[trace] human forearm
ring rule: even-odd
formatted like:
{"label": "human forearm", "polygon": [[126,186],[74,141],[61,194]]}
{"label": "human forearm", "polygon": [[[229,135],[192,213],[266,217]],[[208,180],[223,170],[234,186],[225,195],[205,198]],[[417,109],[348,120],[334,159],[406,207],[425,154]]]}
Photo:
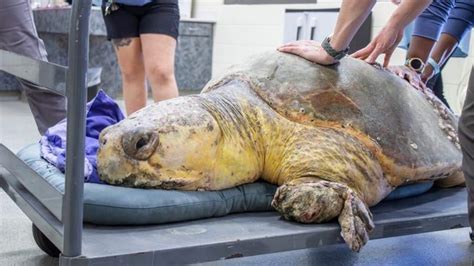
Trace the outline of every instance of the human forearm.
{"label": "human forearm", "polygon": [[443,29],[442,33],[448,33],[455,38],[456,38],[459,43],[463,37],[466,33],[470,31],[473,25],[474,17],[474,4],[472,0],[457,0],[455,6],[452,10],[448,19]]}
{"label": "human forearm", "polygon": [[[345,50],[362,24],[365,20],[376,2],[376,0],[344,0],[341,6],[341,8],[333,35],[330,40],[330,45],[334,50],[339,51]],[[329,54],[321,45],[322,44],[312,41],[299,41],[288,43],[278,48],[279,51],[295,54],[315,63],[326,65],[330,65],[338,62],[339,61]]]}
{"label": "human forearm", "polygon": [[367,17],[377,0],[344,0],[342,3],[336,26],[334,30],[334,34],[331,39],[331,46],[336,50],[342,50],[348,47],[351,41],[356,33]]}
{"label": "human forearm", "polygon": [[451,11],[455,6],[455,0],[436,0],[419,15],[414,24],[413,34],[410,42],[410,46],[407,54],[407,58],[419,58],[426,63],[434,45],[439,37],[441,29],[446,22]]}
{"label": "human forearm", "polygon": [[407,58],[419,58],[424,62],[426,63],[432,49],[435,43],[435,41],[433,40],[418,36],[412,36],[410,43],[409,49],[407,53]]}
{"label": "human forearm", "polygon": [[388,66],[390,59],[398,44],[402,38],[403,34],[403,30],[406,26],[409,23],[431,3],[431,0],[403,0],[390,18],[388,23],[366,47],[352,54],[353,57],[363,60],[369,63],[375,63],[380,54],[385,54],[383,64],[384,68]]}
{"label": "human forearm", "polygon": [[441,36],[434,49],[431,56],[440,66],[444,65],[449,57],[454,51],[458,45],[458,40],[453,36],[449,34],[445,33],[444,32]]}
{"label": "human forearm", "polygon": [[431,4],[432,0],[405,0],[401,2],[401,3],[391,16],[387,24],[388,27],[399,28],[403,29],[419,15],[427,6]]}
{"label": "human forearm", "polygon": [[[437,63],[439,67],[443,66],[454,51],[458,45],[458,39],[451,35],[446,33],[442,33],[431,54],[431,58]],[[434,68],[430,64],[426,64],[422,77],[422,80],[426,82],[431,79],[434,75]]]}
{"label": "human forearm", "polygon": [[432,4],[423,11],[417,18],[414,24],[413,35],[436,41],[438,40],[441,30],[443,26],[446,22],[451,12],[455,5],[455,0],[435,0]]}
{"label": "human forearm", "polygon": [[462,40],[465,35],[472,29],[474,18],[474,3],[472,3],[472,0],[457,0],[455,5],[451,12],[443,29],[440,37],[432,54],[432,58],[440,65],[444,64],[451,54]]}

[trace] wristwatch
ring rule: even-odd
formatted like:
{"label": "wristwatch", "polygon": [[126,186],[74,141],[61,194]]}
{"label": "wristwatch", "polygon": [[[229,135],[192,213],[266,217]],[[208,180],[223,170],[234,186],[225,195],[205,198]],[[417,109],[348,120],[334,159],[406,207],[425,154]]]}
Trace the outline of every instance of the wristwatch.
{"label": "wristwatch", "polygon": [[411,58],[406,59],[405,66],[406,66],[419,74],[421,74],[423,70],[425,65],[423,61],[419,58],[415,57]]}
{"label": "wristwatch", "polygon": [[337,60],[339,60],[346,56],[349,50],[349,47],[343,50],[337,51],[331,46],[330,42],[330,38],[329,36],[325,38],[321,45],[322,47],[326,52],[328,54],[332,57]]}

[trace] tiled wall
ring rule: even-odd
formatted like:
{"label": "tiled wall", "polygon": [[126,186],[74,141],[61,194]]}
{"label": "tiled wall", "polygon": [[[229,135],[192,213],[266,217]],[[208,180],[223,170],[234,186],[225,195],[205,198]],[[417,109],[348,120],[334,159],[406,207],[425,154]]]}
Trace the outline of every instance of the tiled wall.
{"label": "tiled wall", "polygon": [[[284,11],[289,8],[296,9],[335,8],[340,6],[340,0],[318,0],[317,4],[268,5],[224,5],[222,0],[194,0],[194,18],[211,19],[216,21],[214,44],[213,67],[213,75],[217,74],[233,64],[239,63],[253,54],[271,49],[275,49],[283,40]],[[472,55],[467,59],[452,58],[443,73],[446,97],[456,112],[460,111],[463,96],[470,70],[474,58]],[[397,7],[389,1],[378,1],[373,10],[373,34],[377,34],[389,18],[391,13]],[[405,51],[398,48],[392,59],[392,64],[403,64],[405,56]]]}

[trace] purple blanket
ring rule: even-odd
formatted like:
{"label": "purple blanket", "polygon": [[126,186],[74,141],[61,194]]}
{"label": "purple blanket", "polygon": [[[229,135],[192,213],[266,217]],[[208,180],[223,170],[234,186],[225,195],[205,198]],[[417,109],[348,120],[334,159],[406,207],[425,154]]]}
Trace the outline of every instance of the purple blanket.
{"label": "purple blanket", "polygon": [[[98,139],[101,131],[108,126],[115,124],[125,118],[116,102],[108,96],[103,91],[99,91],[96,97],[86,105],[86,116],[85,165],[84,173],[85,177],[85,182],[98,183],[102,183],[98,177],[97,166],[97,152],[99,145]],[[66,162],[66,128],[67,120],[64,119],[54,126],[48,129],[44,136],[40,139],[41,151],[41,156],[46,160],[54,165],[64,173]]]}

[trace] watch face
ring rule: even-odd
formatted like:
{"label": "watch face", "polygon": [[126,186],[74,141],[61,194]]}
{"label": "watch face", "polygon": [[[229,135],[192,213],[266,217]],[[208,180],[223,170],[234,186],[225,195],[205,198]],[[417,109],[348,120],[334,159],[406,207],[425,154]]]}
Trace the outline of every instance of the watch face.
{"label": "watch face", "polygon": [[415,70],[421,70],[423,66],[423,62],[420,59],[416,58],[412,58],[409,63],[410,67]]}

